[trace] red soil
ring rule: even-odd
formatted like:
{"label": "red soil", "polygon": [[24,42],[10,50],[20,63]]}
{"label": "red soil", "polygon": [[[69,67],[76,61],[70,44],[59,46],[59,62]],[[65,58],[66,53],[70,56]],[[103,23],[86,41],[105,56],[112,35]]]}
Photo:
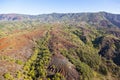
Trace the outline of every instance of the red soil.
{"label": "red soil", "polygon": [[[36,29],[38,30],[27,31],[23,31],[16,33],[10,35],[0,39],[0,57],[4,56],[2,57],[6,56],[10,57],[10,58],[18,60],[18,59],[23,61],[24,62],[30,57],[33,52],[33,47],[35,46],[35,42],[34,41],[42,37],[46,32],[46,30],[42,29]],[[22,67],[22,65],[17,64],[17,63],[5,60],[2,60],[1,58],[0,63],[0,76],[1,80],[3,77],[1,77],[1,75],[2,75],[7,72],[11,72],[14,73],[16,71],[21,69]]]}
{"label": "red soil", "polygon": [[10,35],[6,37],[0,39],[0,55],[8,55],[14,58],[19,58],[17,59],[22,58],[23,58],[23,61],[26,57],[27,59],[32,53],[32,49],[34,46],[34,40],[38,39],[44,35],[45,31],[46,30],[40,29],[42,30],[37,29],[39,30],[27,31],[21,32]]}

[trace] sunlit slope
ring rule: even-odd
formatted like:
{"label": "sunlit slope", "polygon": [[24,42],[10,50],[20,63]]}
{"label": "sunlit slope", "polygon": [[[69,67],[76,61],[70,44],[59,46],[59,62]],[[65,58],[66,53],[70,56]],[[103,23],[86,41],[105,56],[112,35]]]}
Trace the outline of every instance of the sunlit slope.
{"label": "sunlit slope", "polygon": [[120,28],[119,30],[120,24],[120,16],[117,14],[113,14],[104,12],[100,12],[98,13],[76,13],[60,14],[56,13],[50,14],[46,14],[34,16],[28,15],[10,14],[0,15],[0,70],[0,80],[119,80],[120,78]]}

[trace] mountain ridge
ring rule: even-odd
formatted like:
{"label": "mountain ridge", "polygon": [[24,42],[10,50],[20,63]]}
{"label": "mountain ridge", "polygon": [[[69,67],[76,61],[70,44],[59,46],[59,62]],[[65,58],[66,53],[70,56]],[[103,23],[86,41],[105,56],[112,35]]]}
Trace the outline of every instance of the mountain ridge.
{"label": "mountain ridge", "polygon": [[104,12],[98,12],[96,13],[55,13],[49,14],[33,15],[17,14],[0,14],[0,22],[3,21],[29,21],[27,20],[32,21],[37,21],[43,23],[74,23],[78,24],[80,22],[86,22],[84,23],[89,24],[99,27],[99,26],[106,27],[104,26],[110,27],[112,26],[117,27],[115,26],[120,27],[120,14],[115,14]]}

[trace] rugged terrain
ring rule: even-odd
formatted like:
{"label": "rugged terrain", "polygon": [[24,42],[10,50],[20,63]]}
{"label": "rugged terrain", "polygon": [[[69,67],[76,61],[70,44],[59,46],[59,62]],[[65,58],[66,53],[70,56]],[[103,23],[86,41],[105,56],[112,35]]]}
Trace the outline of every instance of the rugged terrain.
{"label": "rugged terrain", "polygon": [[49,14],[36,15],[36,16],[32,15],[10,14],[1,14],[0,17],[0,80],[120,80],[120,15],[118,14],[113,14],[104,12],[100,12],[98,13],[73,13],[61,14],[57,13]]}

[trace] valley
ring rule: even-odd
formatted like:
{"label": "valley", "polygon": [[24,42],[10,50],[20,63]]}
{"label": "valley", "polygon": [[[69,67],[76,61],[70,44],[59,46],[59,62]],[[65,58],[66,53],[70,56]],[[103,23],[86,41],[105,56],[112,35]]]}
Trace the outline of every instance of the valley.
{"label": "valley", "polygon": [[114,14],[103,12],[99,12],[97,13],[73,13],[63,14],[58,13],[38,15],[35,16],[29,15],[12,14],[0,15],[0,71],[0,80],[119,80],[120,78],[120,15],[118,14]]}

